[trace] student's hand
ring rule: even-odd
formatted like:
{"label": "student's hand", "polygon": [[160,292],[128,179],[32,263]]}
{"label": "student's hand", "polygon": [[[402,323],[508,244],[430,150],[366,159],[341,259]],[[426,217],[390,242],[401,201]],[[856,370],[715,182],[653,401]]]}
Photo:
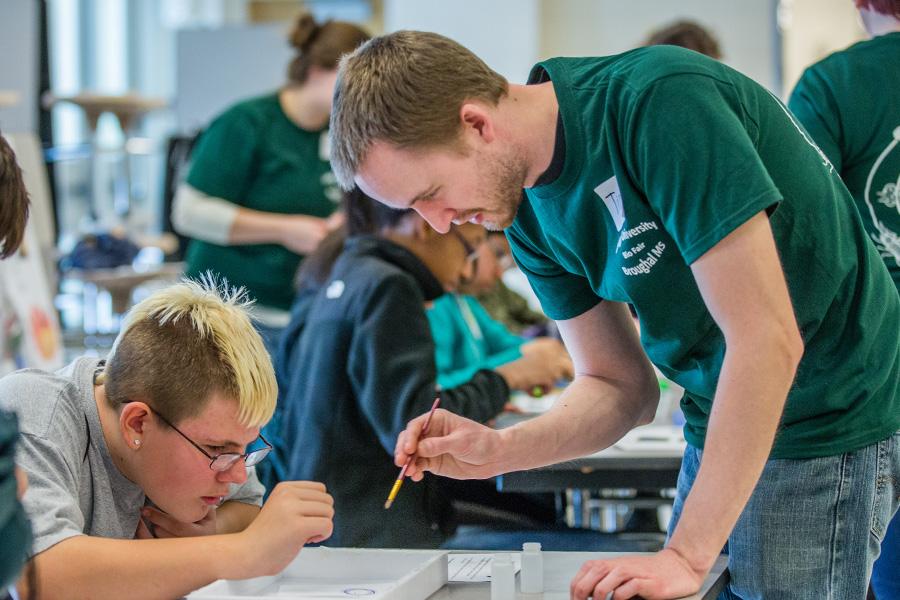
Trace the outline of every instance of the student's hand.
{"label": "student's hand", "polygon": [[216,508],[211,508],[202,520],[192,523],[180,522],[169,515],[153,507],[143,507],[141,511],[142,519],[146,519],[152,527],[151,536],[158,538],[191,537],[210,535],[216,534]]}
{"label": "student's hand", "polygon": [[496,367],[495,371],[503,377],[510,389],[524,391],[531,393],[535,388],[539,388],[543,391],[550,391],[560,379],[572,379],[574,372],[572,362],[564,347],[560,342],[548,338],[544,338],[524,344],[521,348],[522,355],[519,359]]}
{"label": "student's hand", "polygon": [[596,599],[606,599],[611,591],[613,600],[625,600],[638,596],[647,600],[678,598],[692,595],[699,591],[706,574],[697,574],[681,555],[671,548],[666,548],[652,556],[632,556],[608,560],[596,560],[585,562],[570,584],[570,600],[585,600],[589,597]]}
{"label": "student's hand", "polygon": [[234,574],[235,579],[278,574],[290,563],[306,543],[324,541],[332,534],[334,513],[333,498],[327,493],[324,485],[316,482],[290,481],[279,483],[272,491],[267,501],[251,524],[243,531],[235,535],[239,542],[241,568]]}
{"label": "student's hand", "polygon": [[326,229],[330,232],[344,225],[346,221],[345,213],[341,211],[333,212],[329,217],[325,219],[325,223]]}
{"label": "student's hand", "polygon": [[284,247],[298,254],[305,255],[314,251],[327,234],[329,230],[328,222],[324,219],[303,215],[284,215],[280,223],[279,239]]}
{"label": "student's hand", "polygon": [[482,479],[497,475],[502,471],[497,459],[500,454],[500,439],[497,431],[485,426],[442,409],[434,411],[427,434],[420,438],[427,414],[412,420],[398,438],[394,454],[395,465],[402,467],[410,456],[415,454],[416,458],[406,472],[414,481],[420,481],[426,471],[457,479]]}
{"label": "student's hand", "polygon": [[557,380],[562,379],[570,380],[574,378],[574,368],[572,360],[565,347],[559,340],[547,337],[541,337],[526,343],[522,345],[521,351],[524,356],[546,362],[557,375]]}

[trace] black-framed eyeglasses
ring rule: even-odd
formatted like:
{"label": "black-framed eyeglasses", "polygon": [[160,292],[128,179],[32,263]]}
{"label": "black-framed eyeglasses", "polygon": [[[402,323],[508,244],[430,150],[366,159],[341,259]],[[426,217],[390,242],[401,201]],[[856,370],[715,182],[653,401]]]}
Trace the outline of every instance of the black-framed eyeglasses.
{"label": "black-framed eyeglasses", "polygon": [[209,468],[216,472],[223,472],[232,468],[239,460],[243,459],[246,467],[251,467],[259,463],[266,458],[272,449],[272,445],[259,433],[259,439],[267,446],[245,453],[223,453],[216,455],[211,455],[159,413],[154,411],[157,416],[165,423],[174,430],[210,460]]}
{"label": "black-framed eyeglasses", "polygon": [[466,263],[474,265],[477,261],[481,249],[472,245],[458,229],[454,227],[451,230],[464,248]]}

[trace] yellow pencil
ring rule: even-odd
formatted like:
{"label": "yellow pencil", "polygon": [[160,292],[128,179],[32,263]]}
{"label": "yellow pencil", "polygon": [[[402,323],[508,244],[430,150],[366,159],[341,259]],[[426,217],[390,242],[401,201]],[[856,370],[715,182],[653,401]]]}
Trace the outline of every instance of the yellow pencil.
{"label": "yellow pencil", "polygon": [[[384,506],[385,509],[389,509],[396,497],[405,478],[408,469],[414,457],[410,456],[402,468],[390,492],[387,500]],[[427,433],[432,417],[440,402],[440,397],[438,396],[435,400],[430,410],[421,433],[422,436]]]}

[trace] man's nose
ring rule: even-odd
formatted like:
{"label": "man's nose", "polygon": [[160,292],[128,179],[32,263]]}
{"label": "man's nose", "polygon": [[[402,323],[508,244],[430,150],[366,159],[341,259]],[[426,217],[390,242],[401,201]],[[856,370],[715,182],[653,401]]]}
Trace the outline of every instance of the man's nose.
{"label": "man's nose", "polygon": [[243,459],[238,459],[232,467],[220,473],[221,480],[240,485],[246,481],[248,477],[247,472],[247,468]]}
{"label": "man's nose", "polygon": [[445,234],[449,232],[453,222],[456,213],[453,209],[427,205],[429,206],[415,207],[416,212],[435,230],[441,234]]}

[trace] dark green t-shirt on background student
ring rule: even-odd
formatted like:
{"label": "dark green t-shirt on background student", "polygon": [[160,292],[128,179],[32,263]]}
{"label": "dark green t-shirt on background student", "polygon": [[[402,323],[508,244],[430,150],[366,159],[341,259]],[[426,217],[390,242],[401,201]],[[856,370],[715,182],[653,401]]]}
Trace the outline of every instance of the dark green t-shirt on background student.
{"label": "dark green t-shirt on background student", "polygon": [[836,169],[852,194],[869,234],[891,273],[896,286],[900,287],[900,160],[900,69],[897,65],[900,54],[900,32],[894,32],[863,41],[827,57],[806,70],[794,90],[788,105]]}
{"label": "dark green t-shirt on background student", "polygon": [[275,349],[282,329],[289,321],[289,309],[295,296],[294,279],[302,258],[314,250],[330,229],[339,223],[327,218],[335,211],[340,194],[329,165],[328,124],[338,60],[370,37],[355,24],[332,20],[318,25],[309,14],[299,15],[288,41],[298,52],[289,65],[286,85],[272,93],[242,101],[218,116],[201,136],[194,151],[190,171],[176,193],[172,210],[172,224],[179,233],[192,239],[186,253],[187,276],[196,277],[208,271],[246,289],[257,303],[254,312],[258,327],[271,353]]}
{"label": "dark green t-shirt on background student", "polygon": [[[277,93],[241,102],[218,117],[202,135],[194,152],[187,183],[204,194],[225,199],[252,210],[289,215],[300,214],[326,218],[335,210],[340,196],[327,159],[327,130],[306,131],[292,122],[281,108]],[[245,286],[261,305],[288,310],[294,298],[294,278],[302,256],[282,245],[273,243],[224,246],[194,239],[187,250],[187,275],[196,276],[210,269],[227,278],[231,284]]]}
{"label": "dark green t-shirt on background student", "polygon": [[[873,2],[857,0],[862,22],[872,38],[831,54],[806,69],[791,95],[788,105],[829,158],[852,194],[869,235],[892,275],[896,287],[900,292],[900,79],[896,65],[900,64],[900,0]],[[900,555],[900,516],[895,515],[882,540],[881,553],[873,566],[871,588],[877,598],[900,598],[900,581],[896,572]]]}

